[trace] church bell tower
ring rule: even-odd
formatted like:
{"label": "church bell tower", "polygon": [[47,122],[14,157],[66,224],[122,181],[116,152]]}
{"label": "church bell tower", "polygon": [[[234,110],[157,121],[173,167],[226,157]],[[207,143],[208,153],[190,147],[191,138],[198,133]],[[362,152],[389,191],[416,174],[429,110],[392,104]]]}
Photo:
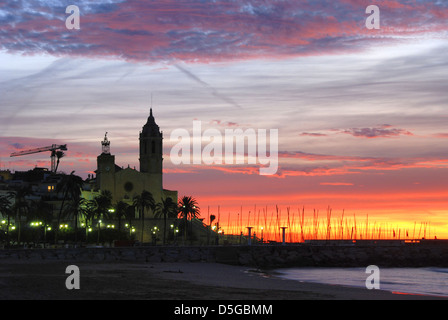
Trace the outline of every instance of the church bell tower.
{"label": "church bell tower", "polygon": [[108,190],[114,193],[115,181],[115,156],[110,154],[110,142],[107,137],[107,131],[104,138],[101,142],[102,147],[102,151],[101,155],[97,157],[97,187],[101,190]]}
{"label": "church bell tower", "polygon": [[149,116],[146,124],[144,125],[139,137],[140,145],[140,172],[144,173],[148,173],[154,175],[162,175],[163,161],[163,135],[155,121],[151,107]]}

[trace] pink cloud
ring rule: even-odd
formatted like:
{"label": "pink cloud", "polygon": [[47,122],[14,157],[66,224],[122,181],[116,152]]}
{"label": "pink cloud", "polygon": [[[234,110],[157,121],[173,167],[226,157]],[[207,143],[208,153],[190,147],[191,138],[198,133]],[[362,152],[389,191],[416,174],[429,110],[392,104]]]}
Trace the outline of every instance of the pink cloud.
{"label": "pink cloud", "polygon": [[320,185],[327,186],[352,186],[355,184],[351,183],[334,182],[324,182],[320,183]]}
{"label": "pink cloud", "polygon": [[317,137],[323,137],[328,136],[327,134],[319,133],[312,133],[304,132],[300,134],[300,136],[304,136]]}
{"label": "pink cloud", "polygon": [[215,125],[216,125],[224,127],[239,127],[240,125],[238,123],[229,121],[215,120],[210,121],[210,124]]}
{"label": "pink cloud", "polygon": [[[80,0],[81,20],[81,30],[74,32],[66,30],[63,19],[66,8],[40,4],[32,14],[10,0],[3,4],[3,10],[9,14],[0,25],[0,48],[9,51],[17,51],[25,53],[38,53],[45,52],[56,55],[68,55],[106,58],[110,57],[142,62],[179,60],[191,62],[200,62],[272,57],[296,56],[358,50],[374,41],[393,41],[398,34],[408,35],[447,31],[446,18],[448,14],[448,6],[444,3],[427,2],[423,4],[405,1],[382,1],[379,5],[382,10],[382,28],[375,35],[364,27],[365,9],[372,2],[346,0],[338,2],[323,0],[304,3],[295,1],[268,2],[250,1],[242,2],[212,1],[192,1],[186,2],[170,0],[152,2],[132,0],[102,5]],[[356,46],[346,45],[356,42]]]}

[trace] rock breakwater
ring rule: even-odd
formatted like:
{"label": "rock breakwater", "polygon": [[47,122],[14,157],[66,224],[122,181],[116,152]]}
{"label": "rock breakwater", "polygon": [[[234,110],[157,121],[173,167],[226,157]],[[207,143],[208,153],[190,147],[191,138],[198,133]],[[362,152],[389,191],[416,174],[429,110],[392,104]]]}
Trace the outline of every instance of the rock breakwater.
{"label": "rock breakwater", "polygon": [[364,246],[313,245],[305,244],[298,245],[222,246],[190,246],[180,247],[160,246],[105,248],[75,248],[53,249],[6,249],[0,250],[0,261],[24,261],[61,260],[73,262],[80,261],[163,262],[214,262],[235,265],[239,265],[263,268],[294,267],[364,267],[368,265],[377,265],[383,267],[426,267],[431,266],[448,267],[448,245],[436,246],[415,244],[411,245],[383,246],[368,245]]}

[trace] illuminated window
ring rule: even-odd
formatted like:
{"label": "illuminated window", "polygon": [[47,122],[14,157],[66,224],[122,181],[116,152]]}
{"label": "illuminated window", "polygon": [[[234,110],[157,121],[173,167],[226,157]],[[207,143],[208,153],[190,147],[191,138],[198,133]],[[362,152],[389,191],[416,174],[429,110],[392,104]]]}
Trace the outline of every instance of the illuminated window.
{"label": "illuminated window", "polygon": [[47,189],[48,187],[48,192],[53,192],[54,190],[54,186],[48,186]]}

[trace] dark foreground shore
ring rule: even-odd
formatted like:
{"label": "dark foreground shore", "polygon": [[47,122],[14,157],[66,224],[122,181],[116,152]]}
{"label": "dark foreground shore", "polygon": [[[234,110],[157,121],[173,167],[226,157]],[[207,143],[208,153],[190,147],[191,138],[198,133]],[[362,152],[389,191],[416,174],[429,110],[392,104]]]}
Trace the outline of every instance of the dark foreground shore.
{"label": "dark foreground shore", "polygon": [[[233,266],[215,263],[188,263],[102,262],[34,261],[13,261],[3,261],[0,265],[0,299],[5,300],[167,300],[390,300],[441,299],[436,297],[395,294],[385,291],[308,283],[302,283],[290,280],[286,280],[260,273],[247,267]],[[67,278],[66,267],[72,264],[78,265],[80,272],[80,290],[67,290],[65,283]]]}

